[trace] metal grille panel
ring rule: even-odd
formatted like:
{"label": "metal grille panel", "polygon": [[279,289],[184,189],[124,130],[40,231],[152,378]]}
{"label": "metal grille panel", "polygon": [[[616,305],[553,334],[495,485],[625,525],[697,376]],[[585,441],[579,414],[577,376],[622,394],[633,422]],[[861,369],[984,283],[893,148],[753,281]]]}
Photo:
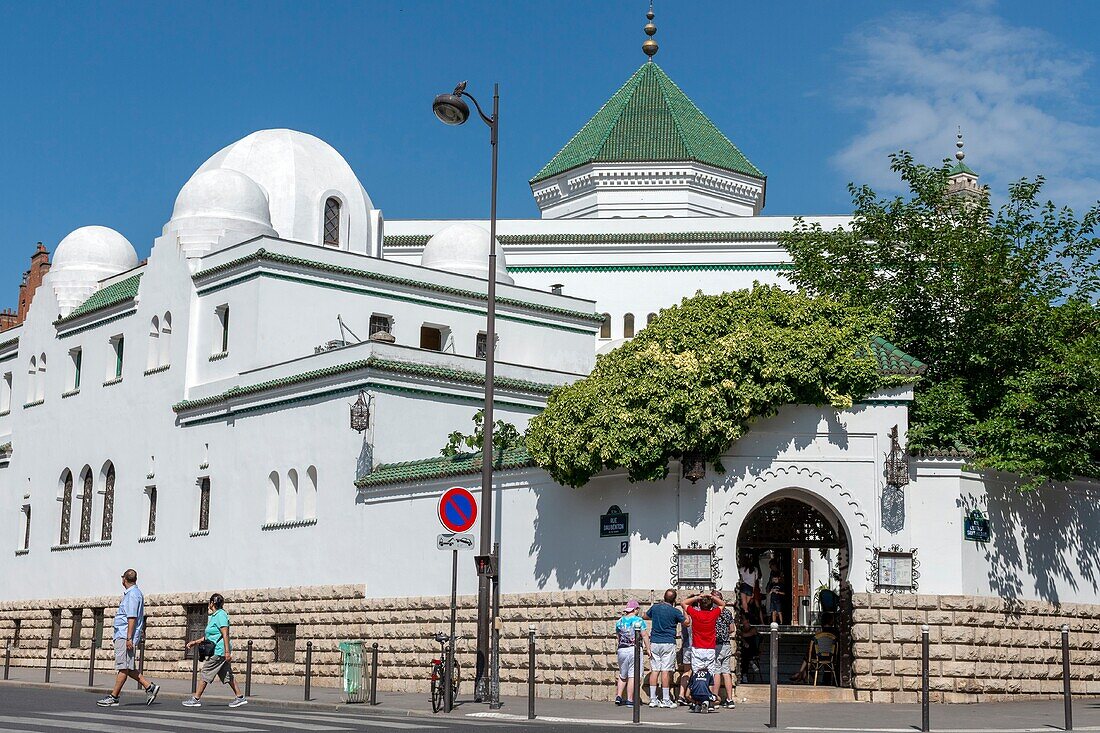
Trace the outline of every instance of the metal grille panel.
{"label": "metal grille panel", "polygon": [[70,538],[70,532],[71,514],[73,494],[73,477],[71,472],[67,472],[64,484],[61,513],[61,521],[59,543],[61,545],[68,545]]}
{"label": "metal grille panel", "polygon": [[115,480],[115,471],[112,464],[108,469],[105,481],[105,486],[103,506],[103,514],[101,530],[101,540],[107,541],[111,540],[113,532],[113,511]]}
{"label": "metal grille panel", "polygon": [[93,477],[90,470],[84,474],[83,482],[80,533],[79,537],[81,543],[91,542],[92,503],[93,499]]}
{"label": "metal grille panel", "polygon": [[327,198],[325,205],[324,234],[324,245],[329,246],[339,246],[340,242],[340,222],[341,204],[336,198]]}

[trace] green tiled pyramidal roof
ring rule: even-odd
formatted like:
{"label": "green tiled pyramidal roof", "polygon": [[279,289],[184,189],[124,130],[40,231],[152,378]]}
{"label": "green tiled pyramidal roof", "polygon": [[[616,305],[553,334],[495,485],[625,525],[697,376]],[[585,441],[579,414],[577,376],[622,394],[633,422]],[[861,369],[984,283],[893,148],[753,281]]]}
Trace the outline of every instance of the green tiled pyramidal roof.
{"label": "green tiled pyramidal roof", "polygon": [[66,316],[56,321],[57,325],[69,322],[87,314],[136,297],[138,293],[142,273],[138,273],[99,290],[93,294],[79,306]]}
{"label": "green tiled pyramidal roof", "polygon": [[590,162],[667,162],[694,161],[761,179],[765,176],[699,109],[655,62],[646,62],[627,81],[573,137],[529,182],[535,183]]}
{"label": "green tiled pyramidal roof", "polygon": [[979,175],[963,162],[958,160],[948,172],[949,177],[963,173],[972,175],[976,177]]}
{"label": "green tiled pyramidal roof", "polygon": [[[355,482],[357,487],[361,489],[383,485],[436,479],[455,476],[479,474],[482,469],[481,453],[468,453],[445,457],[438,457],[416,461],[377,465],[370,474],[360,478]],[[524,448],[515,448],[497,452],[494,463],[494,470],[504,470],[530,467],[536,465]]]}
{"label": "green tiled pyramidal roof", "polygon": [[880,337],[875,337],[871,343],[871,348],[879,364],[881,374],[918,376],[923,374],[927,369],[927,365],[916,358],[905,353],[889,342]]}

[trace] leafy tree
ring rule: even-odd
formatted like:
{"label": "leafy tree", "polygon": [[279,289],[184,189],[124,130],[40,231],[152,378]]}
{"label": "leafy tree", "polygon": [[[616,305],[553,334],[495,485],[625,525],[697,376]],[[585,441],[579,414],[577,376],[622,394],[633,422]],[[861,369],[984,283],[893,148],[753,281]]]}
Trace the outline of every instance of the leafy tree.
{"label": "leafy tree", "polygon": [[1021,180],[1009,188],[1008,202],[994,209],[986,193],[976,197],[949,191],[949,167],[934,168],[915,163],[908,153],[892,155],[892,168],[909,188],[909,196],[881,197],[867,186],[850,186],[855,210],[851,228],[828,231],[800,220],[781,240],[793,259],[792,282],[812,294],[839,297],[893,316],[896,345],[931,365],[917,391],[908,440],[915,450],[948,448],[973,451],[975,465],[1032,476],[1031,487],[1050,479],[1100,475],[1100,405],[1097,401],[1100,321],[1095,300],[1100,289],[1100,241],[1095,235],[1100,217],[1100,202],[1079,218],[1072,210],[1041,202],[1043,179]]}
{"label": "leafy tree", "polygon": [[[449,457],[468,452],[481,452],[484,442],[484,410],[480,410],[473,416],[474,428],[473,434],[465,435],[458,430],[451,433],[447,444],[441,451],[441,455]],[[523,436],[515,426],[502,420],[494,420],[493,439],[494,450],[498,452],[523,446]]]}
{"label": "leafy tree", "polygon": [[729,444],[744,435],[753,419],[772,415],[785,404],[829,404],[842,409],[887,381],[879,374],[878,363],[868,346],[875,335],[889,335],[887,320],[870,308],[849,303],[846,299],[824,298],[757,284],[753,289],[714,295],[698,294],[663,312],[631,341],[599,358],[590,376],[573,384],[553,391],[545,411],[531,420],[525,437],[528,451],[558,482],[579,488],[600,470],[624,467],[632,481],[661,479],[667,475],[669,459],[696,452],[714,464]]}

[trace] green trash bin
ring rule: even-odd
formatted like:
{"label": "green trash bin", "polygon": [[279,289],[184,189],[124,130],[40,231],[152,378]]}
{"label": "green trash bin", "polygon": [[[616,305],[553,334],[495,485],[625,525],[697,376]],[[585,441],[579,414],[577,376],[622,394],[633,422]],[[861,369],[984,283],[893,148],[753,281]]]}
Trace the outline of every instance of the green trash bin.
{"label": "green trash bin", "polygon": [[364,657],[362,641],[341,641],[338,646],[342,654],[343,672],[343,684],[344,702],[349,703],[364,703],[366,699],[366,686],[364,682]]}

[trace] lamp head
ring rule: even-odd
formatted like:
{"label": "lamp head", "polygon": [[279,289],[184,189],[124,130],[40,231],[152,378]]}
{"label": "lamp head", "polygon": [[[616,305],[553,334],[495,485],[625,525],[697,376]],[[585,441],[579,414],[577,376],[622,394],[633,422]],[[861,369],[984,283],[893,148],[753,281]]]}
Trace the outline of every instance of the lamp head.
{"label": "lamp head", "polygon": [[433,111],[437,118],[445,124],[452,125],[460,125],[466,122],[470,115],[469,107],[461,97],[462,90],[465,86],[465,81],[456,88],[454,93],[436,95],[433,104]]}

